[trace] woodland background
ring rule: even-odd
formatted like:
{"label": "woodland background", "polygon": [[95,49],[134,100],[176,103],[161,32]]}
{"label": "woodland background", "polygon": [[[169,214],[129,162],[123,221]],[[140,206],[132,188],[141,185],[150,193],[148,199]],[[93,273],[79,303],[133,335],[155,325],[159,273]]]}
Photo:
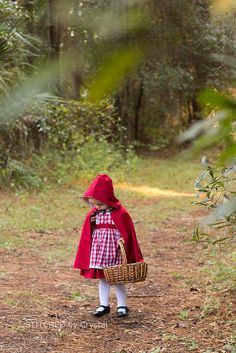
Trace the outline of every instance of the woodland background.
{"label": "woodland background", "polygon": [[174,144],[176,137],[193,123],[201,120],[214,112],[213,108],[206,114],[198,99],[200,92],[208,86],[217,91],[232,92],[235,76],[235,66],[231,58],[235,57],[235,18],[233,10],[223,14],[212,13],[209,1],[147,1],[141,3],[134,1],[45,1],[0,1],[0,53],[1,57],[0,90],[2,106],[0,136],[1,185],[8,186],[43,187],[44,183],[40,170],[50,164],[50,170],[60,174],[61,164],[80,169],[84,169],[92,149],[94,161],[100,157],[95,154],[109,155],[109,160],[103,169],[112,168],[132,150],[148,149],[157,150]]}
{"label": "woodland background", "polygon": [[[199,353],[236,353],[235,315],[236,271],[236,184],[235,101],[236,9],[234,0],[177,0],[135,0],[0,0],[0,253],[1,257],[0,280],[1,315],[0,348],[5,352],[80,352],[93,352],[98,348],[100,352],[127,353],[179,353],[195,351]],[[132,312],[127,322],[117,322],[113,314],[108,320],[108,330],[99,332],[92,326],[85,330],[77,324],[88,319],[88,310],[97,304],[97,287],[79,280],[72,267],[79,231],[87,209],[79,198],[97,173],[108,173],[113,179],[117,195],[132,214],[145,258],[149,262],[150,275],[139,287],[130,286],[128,294]],[[157,306],[159,311],[152,313]]]}

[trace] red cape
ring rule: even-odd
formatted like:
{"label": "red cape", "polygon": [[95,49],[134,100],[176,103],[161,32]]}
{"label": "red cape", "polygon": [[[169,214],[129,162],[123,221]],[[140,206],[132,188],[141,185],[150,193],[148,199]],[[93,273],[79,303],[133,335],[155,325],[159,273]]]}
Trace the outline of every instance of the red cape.
{"label": "red cape", "polygon": [[[131,218],[126,209],[120,204],[119,200],[115,197],[111,178],[105,174],[97,176],[83,196],[86,201],[88,197],[92,197],[113,207],[111,213],[111,217],[124,239],[127,259],[128,263],[140,262],[144,261],[137,239],[135,229]],[[94,207],[87,215],[85,219],[73,267],[81,269],[89,269],[92,234],[94,227],[91,221],[91,216],[97,211]]]}
{"label": "red cape", "polygon": [[[119,209],[114,209],[111,213],[111,217],[121,234],[125,241],[125,245],[127,260],[128,263],[139,262],[144,261],[137,239],[133,223],[130,216],[126,210],[122,205]],[[74,268],[85,269],[89,269],[90,257],[91,241],[92,237],[91,236],[93,228],[90,219],[91,215],[96,211],[94,207],[87,215],[84,223],[76,256],[74,263]]]}

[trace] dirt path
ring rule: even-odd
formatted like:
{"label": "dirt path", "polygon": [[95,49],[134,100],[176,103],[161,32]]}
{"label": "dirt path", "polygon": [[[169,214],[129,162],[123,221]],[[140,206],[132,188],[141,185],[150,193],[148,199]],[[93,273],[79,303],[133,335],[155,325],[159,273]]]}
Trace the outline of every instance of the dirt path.
{"label": "dirt path", "polygon": [[[235,324],[235,304],[227,291],[219,297],[220,302],[217,311],[213,302],[206,306],[208,293],[206,287],[205,274],[200,271],[203,265],[202,250],[182,242],[187,234],[181,230],[183,226],[191,228],[201,215],[197,211],[184,217],[163,221],[160,227],[154,228],[140,239],[141,248],[149,265],[149,273],[146,281],[135,285],[127,285],[128,295],[128,304],[131,310],[129,317],[120,320],[115,316],[116,302],[113,290],[111,303],[112,309],[110,314],[99,319],[92,318],[90,312],[98,305],[96,281],[88,281],[79,276],[79,272],[72,268],[72,261],[56,261],[49,265],[45,262],[44,254],[47,249],[43,241],[40,248],[21,247],[1,250],[0,295],[1,300],[0,323],[0,352],[9,353],[19,352],[28,353],[52,352],[56,353],[97,352],[123,353],[127,352],[138,353],[162,352],[175,353],[195,352],[202,353],[235,353],[234,345],[231,341]],[[51,232],[40,234],[43,239],[47,239],[47,246],[53,246],[60,241],[61,237],[68,237],[68,242],[78,235],[73,232],[69,234]],[[38,233],[29,233],[24,236],[29,240],[39,237]],[[229,303],[231,303],[231,310],[227,310]],[[142,231],[142,223],[138,227]]]}

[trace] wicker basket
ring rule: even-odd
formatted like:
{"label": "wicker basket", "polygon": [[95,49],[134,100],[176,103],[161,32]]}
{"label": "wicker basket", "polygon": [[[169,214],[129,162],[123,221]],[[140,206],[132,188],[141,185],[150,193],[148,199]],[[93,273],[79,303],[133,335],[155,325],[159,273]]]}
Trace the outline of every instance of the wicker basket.
{"label": "wicker basket", "polygon": [[122,259],[123,264],[107,267],[103,269],[106,281],[110,284],[114,284],[133,283],[143,281],[146,279],[147,273],[148,265],[146,262],[142,262],[132,263],[127,264],[127,259],[125,251],[124,243],[124,239],[120,238],[118,242],[119,246],[120,246]]}

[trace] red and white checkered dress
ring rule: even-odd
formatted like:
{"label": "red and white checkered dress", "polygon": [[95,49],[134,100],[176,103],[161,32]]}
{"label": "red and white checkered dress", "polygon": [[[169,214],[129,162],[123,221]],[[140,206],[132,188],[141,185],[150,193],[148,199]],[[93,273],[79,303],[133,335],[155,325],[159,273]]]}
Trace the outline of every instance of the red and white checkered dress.
{"label": "red and white checkered dress", "polygon": [[118,244],[118,240],[121,236],[121,235],[118,229],[114,228],[115,224],[111,218],[111,214],[108,210],[107,212],[100,212],[96,214],[96,225],[92,235],[92,243],[90,257],[90,268],[104,269],[104,267],[121,264],[121,256]]}
{"label": "red and white checkered dress", "polygon": [[101,211],[96,214],[95,228],[92,234],[92,241],[90,257],[90,261],[89,270],[81,270],[81,275],[88,278],[104,278],[103,268],[109,266],[118,265],[122,263],[122,260],[119,246],[118,241],[121,236],[120,232],[115,226],[115,224],[112,219],[110,211],[103,212]]}

